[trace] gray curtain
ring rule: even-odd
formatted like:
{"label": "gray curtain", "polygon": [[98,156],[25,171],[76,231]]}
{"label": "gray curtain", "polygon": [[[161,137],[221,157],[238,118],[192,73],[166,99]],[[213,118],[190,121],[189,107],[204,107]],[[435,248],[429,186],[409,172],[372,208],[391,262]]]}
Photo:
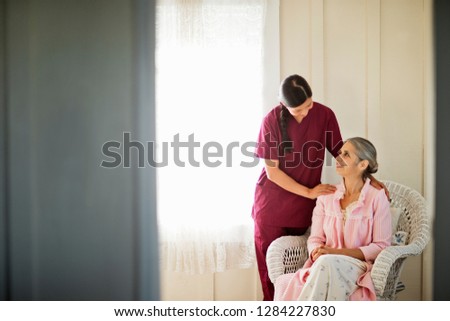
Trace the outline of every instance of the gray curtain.
{"label": "gray curtain", "polygon": [[0,178],[0,299],[15,300],[159,300],[158,256],[155,193],[155,173],[153,168],[121,167],[107,169],[100,166],[103,159],[102,146],[106,141],[121,140],[123,132],[130,132],[135,140],[154,141],[154,1],[140,0],[0,0],[0,73]]}

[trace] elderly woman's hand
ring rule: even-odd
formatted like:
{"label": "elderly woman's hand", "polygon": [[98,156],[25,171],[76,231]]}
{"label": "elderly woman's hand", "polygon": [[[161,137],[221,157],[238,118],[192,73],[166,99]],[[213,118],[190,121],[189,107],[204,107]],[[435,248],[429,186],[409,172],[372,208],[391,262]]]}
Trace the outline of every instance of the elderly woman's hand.
{"label": "elderly woman's hand", "polygon": [[315,261],[322,255],[327,254],[339,254],[339,249],[335,249],[327,246],[325,245],[321,245],[317,247],[312,251],[311,256],[312,260]]}

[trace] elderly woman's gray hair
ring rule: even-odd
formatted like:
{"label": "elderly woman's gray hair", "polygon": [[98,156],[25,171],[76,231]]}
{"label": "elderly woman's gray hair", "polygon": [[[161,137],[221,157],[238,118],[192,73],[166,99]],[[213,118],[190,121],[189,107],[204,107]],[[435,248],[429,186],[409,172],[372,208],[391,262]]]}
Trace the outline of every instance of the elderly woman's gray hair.
{"label": "elderly woman's gray hair", "polygon": [[368,140],[361,137],[354,137],[346,140],[346,142],[349,142],[354,146],[356,155],[360,160],[368,160],[368,166],[363,174],[363,178],[366,179],[371,174],[376,173],[378,169],[377,156],[377,152],[373,144]]}

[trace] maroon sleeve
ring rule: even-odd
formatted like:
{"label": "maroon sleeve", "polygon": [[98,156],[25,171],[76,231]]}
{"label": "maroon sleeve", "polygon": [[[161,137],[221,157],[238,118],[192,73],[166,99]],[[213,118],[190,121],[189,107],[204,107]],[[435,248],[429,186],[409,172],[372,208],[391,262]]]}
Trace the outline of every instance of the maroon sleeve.
{"label": "maroon sleeve", "polygon": [[327,150],[334,156],[332,157],[337,157],[338,155],[339,150],[342,148],[343,144],[341,134],[337,120],[337,119],[333,111],[330,110],[330,115],[327,126],[326,137],[326,144]]}
{"label": "maroon sleeve", "polygon": [[276,122],[276,117],[274,120],[269,113],[264,119],[261,126],[256,147],[255,154],[256,157],[266,159],[278,160],[279,158],[278,152],[279,138],[278,124]]}

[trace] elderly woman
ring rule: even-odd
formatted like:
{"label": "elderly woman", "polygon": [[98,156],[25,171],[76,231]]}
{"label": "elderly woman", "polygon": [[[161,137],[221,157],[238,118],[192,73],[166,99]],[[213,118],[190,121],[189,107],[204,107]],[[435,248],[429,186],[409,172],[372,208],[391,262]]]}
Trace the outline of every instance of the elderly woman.
{"label": "elderly woman", "polygon": [[309,256],[302,269],[297,272],[280,276],[275,283],[275,300],[377,300],[370,272],[373,263],[379,253],[390,244],[391,236],[391,222],[388,199],[383,189],[379,190],[370,185],[369,175],[377,171],[376,149],[368,140],[358,137],[347,140],[341,149],[337,160],[336,171],[344,179],[333,194],[318,197],[312,220],[311,234],[307,241]]}

